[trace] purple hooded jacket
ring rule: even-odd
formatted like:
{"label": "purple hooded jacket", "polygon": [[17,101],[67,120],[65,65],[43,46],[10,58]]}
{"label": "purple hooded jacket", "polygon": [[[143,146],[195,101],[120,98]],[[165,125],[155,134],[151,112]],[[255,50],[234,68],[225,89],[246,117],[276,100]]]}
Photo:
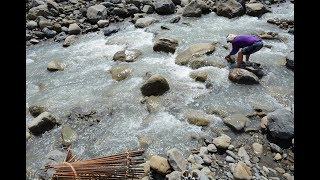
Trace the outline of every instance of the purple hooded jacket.
{"label": "purple hooded jacket", "polygon": [[258,41],[262,41],[260,40],[262,39],[256,36],[250,35],[239,35],[237,36],[231,41],[232,45],[232,49],[230,53],[229,54],[229,55],[233,55],[237,53],[239,50],[241,48],[249,46]]}

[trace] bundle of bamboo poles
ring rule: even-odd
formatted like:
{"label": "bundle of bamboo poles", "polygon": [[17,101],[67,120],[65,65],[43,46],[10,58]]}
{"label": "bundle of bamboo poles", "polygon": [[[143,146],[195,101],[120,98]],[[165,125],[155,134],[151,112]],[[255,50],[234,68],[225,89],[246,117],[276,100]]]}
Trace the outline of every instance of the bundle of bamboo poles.
{"label": "bundle of bamboo poles", "polygon": [[65,159],[63,163],[53,165],[49,165],[45,166],[46,171],[51,167],[55,172],[52,177],[52,179],[60,179],[58,180],[67,179],[91,179],[89,180],[98,179],[118,180],[121,179],[123,180],[128,179],[140,179],[144,173],[143,167],[140,165],[145,162],[142,156],[144,152],[143,150],[129,151],[122,153],[99,157],[91,159],[85,160],[81,160],[75,156],[69,148]]}

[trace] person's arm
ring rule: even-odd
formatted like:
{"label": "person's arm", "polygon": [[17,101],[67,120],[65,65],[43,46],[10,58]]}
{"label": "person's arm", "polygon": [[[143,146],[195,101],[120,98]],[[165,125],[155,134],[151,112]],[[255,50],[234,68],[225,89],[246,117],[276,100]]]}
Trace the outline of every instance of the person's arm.
{"label": "person's arm", "polygon": [[236,54],[239,50],[240,49],[236,44],[232,44],[232,49],[228,56],[230,57],[232,55]]}

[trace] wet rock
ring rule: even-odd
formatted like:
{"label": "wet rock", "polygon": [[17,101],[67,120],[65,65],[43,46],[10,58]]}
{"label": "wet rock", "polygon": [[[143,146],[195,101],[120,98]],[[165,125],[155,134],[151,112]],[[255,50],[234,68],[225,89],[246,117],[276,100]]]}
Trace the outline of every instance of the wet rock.
{"label": "wet rock", "polygon": [[239,68],[234,68],[229,71],[229,75],[228,78],[233,82],[240,84],[244,84],[248,85],[257,84],[259,83],[259,80],[257,76],[251,72],[250,72],[247,70]]}
{"label": "wet rock", "polygon": [[209,124],[211,121],[212,117],[208,115],[201,111],[196,110],[192,110],[190,109],[185,112],[184,113],[185,117],[186,115],[187,121],[191,124],[193,124],[199,126],[205,126],[209,125]]}
{"label": "wet rock", "polygon": [[168,22],[173,23],[178,23],[180,21],[181,17],[182,16],[177,16],[173,18]]}
{"label": "wet rock", "polygon": [[206,71],[192,71],[191,73],[190,71],[190,76],[191,78],[196,80],[197,81],[204,82],[206,81],[208,76],[208,72]]}
{"label": "wet rock", "polygon": [[243,5],[235,0],[222,0],[217,2],[216,3],[216,13],[218,16],[222,16],[226,17],[230,19],[232,18],[241,16],[245,14],[245,11]]}
{"label": "wet rock", "polygon": [[181,151],[176,148],[174,148],[167,151],[167,156],[169,163],[174,170],[177,171],[182,171],[187,170],[188,164],[189,164],[185,158],[184,158],[182,153],[181,152]]}
{"label": "wet rock", "polygon": [[248,14],[250,16],[260,17],[264,14],[268,12],[272,12],[266,8],[262,3],[258,2],[253,2],[255,3],[247,3],[245,4],[246,8],[246,14]]}
{"label": "wet rock", "polygon": [[63,47],[67,47],[74,43],[76,40],[76,35],[70,35],[66,37],[64,43],[63,42]]}
{"label": "wet rock", "polygon": [[241,161],[239,161],[236,166],[234,170],[233,175],[235,179],[248,180],[250,180],[252,177],[251,169],[243,162]]}
{"label": "wet rock", "polygon": [[116,66],[112,67],[110,71],[112,75],[112,79],[117,80],[115,81],[120,81],[125,79],[129,77],[132,71],[132,70],[129,66],[125,65],[118,65],[120,66]]}
{"label": "wet rock", "polygon": [[34,31],[33,34],[39,38],[40,39],[46,38],[45,37],[45,33],[40,31]]}
{"label": "wet rock", "polygon": [[110,26],[104,29],[103,30],[105,36],[110,36],[112,34],[117,33],[120,29],[120,28],[113,25]]}
{"label": "wet rock", "polygon": [[33,117],[36,117],[42,113],[46,111],[46,108],[38,105],[33,105],[28,108],[28,109],[30,113]]}
{"label": "wet rock", "polygon": [[81,33],[81,28],[75,23],[73,23],[69,25],[68,32],[70,35],[76,35]]}
{"label": "wet rock", "polygon": [[100,20],[106,19],[107,15],[108,15],[107,12],[107,8],[105,6],[101,5],[93,5],[95,6],[90,6],[87,10],[87,17],[88,21],[95,24],[96,23]]}
{"label": "wet rock", "polygon": [[44,32],[45,37],[49,38],[53,38],[57,33],[56,31],[52,30],[51,30],[46,27],[46,29],[45,27],[42,31]]}
{"label": "wet rock", "polygon": [[32,44],[36,44],[40,42],[36,39],[31,39],[30,42]]}
{"label": "wet rock", "polygon": [[294,69],[294,51],[290,52],[286,57],[286,67],[287,67],[292,70]]}
{"label": "wet rock", "polygon": [[293,138],[294,134],[294,117],[292,112],[284,108],[280,108],[272,112],[267,115],[268,123],[268,127],[267,127],[272,137],[276,138],[277,139],[289,139]]}
{"label": "wet rock", "polygon": [[47,70],[51,72],[58,71],[63,71],[65,66],[64,64],[59,61],[55,60],[51,61],[50,61],[47,66]]}
{"label": "wet rock", "polygon": [[144,83],[140,89],[143,95],[145,96],[149,96],[153,95],[156,96],[161,95],[168,91],[170,89],[169,85],[167,81],[164,77],[159,74],[154,74],[156,75],[153,75]]}
{"label": "wet rock", "polygon": [[44,5],[40,5],[36,7],[31,8],[28,13],[27,15],[27,19],[32,20],[38,19],[36,18],[39,16],[41,16],[46,17],[52,15],[52,13],[50,13],[47,7],[47,5],[43,4]]}
{"label": "wet rock", "polygon": [[182,14],[182,16],[187,17],[200,17],[202,13],[202,10],[198,2],[199,1],[194,0],[190,0],[192,1],[184,7]]}
{"label": "wet rock", "polygon": [[158,108],[160,105],[160,101],[159,97],[155,96],[149,96],[146,98],[146,102],[147,110],[150,112],[155,112]]}
{"label": "wet rock", "polygon": [[68,125],[64,126],[61,130],[62,144],[65,146],[70,146],[75,140],[76,142],[77,136],[76,130],[75,132],[70,126],[69,126]]}
{"label": "wet rock", "polygon": [[67,36],[65,32],[62,32],[60,33],[54,37],[54,41],[56,42],[60,42],[65,40]]}
{"label": "wet rock", "polygon": [[113,14],[121,18],[125,18],[130,17],[130,15],[127,9],[125,8],[120,7],[122,8],[116,7],[115,7],[112,12]]}
{"label": "wet rock", "polygon": [[137,28],[144,28],[154,23],[158,22],[160,21],[152,17],[143,17],[145,18],[141,18],[137,19],[134,26]]}
{"label": "wet rock", "polygon": [[166,15],[173,14],[175,11],[175,4],[170,0],[158,0],[160,1],[155,1],[154,4],[155,12],[160,15]]}
{"label": "wet rock", "polygon": [[150,168],[161,174],[167,174],[171,172],[171,168],[169,163],[167,159],[163,157],[156,155],[155,155],[151,157],[150,162]]}
{"label": "wet rock", "polygon": [[215,45],[211,43],[198,43],[192,45],[188,48],[182,52],[178,54],[175,60],[175,63],[179,65],[188,65],[190,61],[196,58],[198,58],[207,54],[210,54],[214,52],[215,50]]}
{"label": "wet rock", "polygon": [[171,38],[158,38],[160,39],[156,40],[153,46],[153,50],[156,51],[160,51],[170,53],[174,53],[178,45],[178,40]]}
{"label": "wet rock", "polygon": [[231,138],[228,136],[224,134],[222,134],[222,135],[218,137],[213,139],[213,143],[217,148],[226,149],[227,149],[231,142]]}
{"label": "wet rock", "polygon": [[99,20],[97,23],[98,27],[101,28],[105,27],[109,25],[109,20]]}
{"label": "wet rock", "polygon": [[51,113],[47,112],[43,112],[35,118],[28,124],[28,128],[32,134],[37,136],[42,134],[46,132],[47,131],[51,130],[55,125],[59,125],[57,118],[52,115]]}
{"label": "wet rock", "polygon": [[31,136],[30,132],[26,131],[26,140],[30,139],[31,137]]}
{"label": "wet rock", "polygon": [[223,122],[227,125],[233,129],[237,131],[242,131],[245,126],[248,120],[249,122],[250,120],[245,115],[241,114],[234,114],[232,115],[227,117],[223,119]]}
{"label": "wet rock", "polygon": [[235,159],[230,156],[226,156],[225,160],[227,161],[225,162],[231,163],[235,163]]}

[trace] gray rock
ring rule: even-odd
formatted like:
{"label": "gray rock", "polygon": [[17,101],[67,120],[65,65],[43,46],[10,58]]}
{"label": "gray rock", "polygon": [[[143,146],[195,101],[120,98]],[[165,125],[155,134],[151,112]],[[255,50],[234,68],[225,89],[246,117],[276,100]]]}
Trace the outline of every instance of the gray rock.
{"label": "gray rock", "polygon": [[198,43],[192,45],[182,52],[177,55],[175,61],[176,64],[181,65],[188,65],[193,59],[201,57],[207,54],[210,54],[214,52],[215,50],[215,45],[211,43]]}
{"label": "gray rock", "polygon": [[110,35],[115,33],[119,31],[120,29],[120,28],[113,25],[111,26],[110,26],[104,29],[103,30],[105,36],[110,36]]}
{"label": "gray rock", "polygon": [[204,162],[202,158],[197,154],[195,154],[193,155],[196,163],[201,165],[205,163]]}
{"label": "gray rock", "polygon": [[[176,180],[181,179],[182,173],[183,172],[178,171],[175,171],[171,172],[172,173],[166,175],[166,179],[169,180]],[[150,178],[146,179],[149,180],[149,179]]]}
{"label": "gray rock", "polygon": [[109,25],[109,20],[99,20],[97,23],[98,27],[101,28],[105,27]]}
{"label": "gray rock", "polygon": [[40,39],[43,39],[45,37],[45,33],[40,31],[35,31],[32,33]]}
{"label": "gray rock", "polygon": [[202,10],[197,0],[191,0],[191,2],[187,5],[184,7],[182,14],[182,16],[187,17],[200,17],[202,13]]}
{"label": "gray rock", "polygon": [[49,28],[45,28],[42,30],[47,38],[51,38],[56,37],[54,36],[58,33],[56,31],[48,29]]}
{"label": "gray rock", "polygon": [[31,8],[28,13],[27,15],[27,19],[32,20],[38,19],[37,18],[38,16],[49,17],[47,16],[54,15],[48,10],[47,5],[43,4],[44,5],[40,5],[36,7]]}
{"label": "gray rock", "polygon": [[73,23],[69,25],[68,32],[70,35],[76,35],[81,33],[81,28],[75,23]]}
{"label": "gray rock", "polygon": [[36,117],[42,113],[46,111],[46,108],[43,107],[38,105],[33,105],[28,108],[28,109],[30,113],[33,117]]}
{"label": "gray rock", "polygon": [[43,112],[35,118],[28,124],[28,128],[32,134],[37,136],[42,134],[47,131],[51,130],[54,126],[59,124],[56,118],[51,113],[47,112]]}
{"label": "gray rock", "polygon": [[268,123],[268,127],[267,127],[272,137],[276,138],[277,139],[289,139],[293,138],[294,134],[294,117],[292,112],[285,109],[286,108],[280,108],[282,109],[278,109],[273,112],[272,112],[267,115]]}
{"label": "gray rock", "polygon": [[38,26],[37,22],[33,21],[29,21],[27,24],[27,28],[31,30],[37,28]]}
{"label": "gray rock", "polygon": [[168,22],[173,23],[178,23],[180,21],[181,17],[182,16],[177,16],[173,18]]}
{"label": "gray rock", "polygon": [[121,61],[132,62],[136,61],[139,56],[142,55],[142,52],[138,50],[134,49],[130,50],[125,50],[119,51],[114,54],[113,59],[115,61]]}
{"label": "gray rock", "polygon": [[215,13],[219,16],[223,16],[226,17],[230,19],[232,18],[241,16],[245,14],[245,10],[242,4],[235,0],[221,0],[216,3],[217,12]]}
{"label": "gray rock", "polygon": [[207,147],[200,147],[199,154],[199,156],[203,158],[205,156],[203,155],[208,155],[208,151]]}
{"label": "gray rock", "polygon": [[228,78],[233,82],[240,84],[244,84],[248,85],[257,84],[259,83],[259,78],[253,73],[247,70],[240,68],[234,68],[229,71],[229,75]]}
{"label": "gray rock", "polygon": [[248,121],[250,121],[249,118],[248,118],[242,114],[234,114],[232,115],[227,117],[223,119],[223,122],[234,130],[239,131],[243,130],[243,129]]}
{"label": "gray rock", "polygon": [[249,160],[250,162],[250,158],[244,147],[240,147],[238,151],[238,155],[241,159],[245,160]]}
{"label": "gray rock", "polygon": [[209,155],[203,155],[203,158],[202,158],[204,162],[204,164],[209,165],[207,166],[211,165],[212,161],[213,162]]}
{"label": "gray rock", "polygon": [[142,85],[140,89],[142,94],[145,96],[149,96],[153,95],[156,96],[161,95],[168,91],[170,89],[169,84],[165,78],[161,75],[160,74],[157,74],[153,75]]}
{"label": "gray rock", "polygon": [[213,153],[217,152],[217,149],[215,145],[214,144],[210,144],[207,146],[208,152]]}
{"label": "gray rock", "polygon": [[186,120],[191,124],[193,124],[199,126],[205,126],[209,125],[209,122],[210,124],[212,118],[211,116],[206,114],[203,112],[198,110],[188,109],[184,112],[184,116],[188,119]]}
{"label": "gray rock", "polygon": [[56,42],[60,42],[65,40],[67,36],[65,32],[60,32],[59,34],[54,37],[54,41]]}
{"label": "gray rock", "polygon": [[158,20],[153,17],[146,17],[142,18],[137,19],[137,21],[136,21],[134,26],[137,28],[144,28],[154,23],[159,22],[159,20]]}
{"label": "gray rock", "polygon": [[178,45],[178,40],[171,38],[160,38],[156,40],[153,46],[153,50],[156,51],[171,53],[174,53]]}
{"label": "gray rock", "polygon": [[30,42],[32,44],[36,44],[40,42],[36,39],[31,39]]}
{"label": "gray rock", "polygon": [[281,153],[282,153],[282,149],[277,145],[273,143],[270,143],[270,147],[272,152]]}
{"label": "gray rock", "polygon": [[76,35],[70,35],[66,37],[64,43],[63,42],[63,47],[67,47],[74,43],[76,40]]}
{"label": "gray rock", "polygon": [[183,156],[182,152],[176,148],[174,148],[167,151],[167,155],[169,163],[174,170],[177,171],[182,171],[187,170],[188,164],[189,164],[188,162]]}
{"label": "gray rock", "polygon": [[120,66],[116,66],[112,67],[110,71],[112,75],[112,79],[117,80],[115,81],[120,81],[125,79],[129,77],[132,71],[132,70],[129,66],[125,65],[118,65]]}
{"label": "gray rock", "polygon": [[75,132],[71,127],[70,127],[66,125],[67,126],[64,126],[61,130],[62,144],[65,146],[70,146],[75,140],[76,142],[77,136],[76,130]]}
{"label": "gray rock", "polygon": [[147,110],[150,112],[155,112],[158,108],[159,106],[160,108],[160,101],[159,97],[155,96],[148,96],[146,99]]}
{"label": "gray rock", "polygon": [[58,71],[63,71],[65,66],[64,64],[56,60],[52,60],[54,61],[50,61],[47,66],[47,70],[51,72]]}
{"label": "gray rock", "polygon": [[239,157],[231,151],[230,150],[226,150],[226,153],[230,156],[235,159],[238,159]]}
{"label": "gray rock", "polygon": [[108,15],[107,12],[107,8],[105,6],[101,5],[93,5],[95,6],[90,6],[87,10],[87,15],[88,21],[92,22],[90,23],[95,23],[99,21],[100,20],[106,19],[107,15]]}
{"label": "gray rock", "polygon": [[288,68],[293,70],[294,68],[294,51],[290,52],[286,57],[286,67],[288,67]]}
{"label": "gray rock", "polygon": [[115,7],[112,12],[114,13],[112,14],[114,14],[121,18],[125,18],[130,17],[130,14],[126,8],[121,8]]}
{"label": "gray rock", "polygon": [[173,14],[175,11],[175,4],[170,0],[157,0],[159,1],[155,1],[154,4],[155,12],[160,15],[166,15]]}
{"label": "gray rock", "polygon": [[142,9],[142,13],[143,12],[147,14],[152,14],[154,12],[154,8],[152,6],[148,5],[144,5]]}
{"label": "gray rock", "polygon": [[30,139],[31,135],[30,132],[26,131],[26,140]]}
{"label": "gray rock", "polygon": [[235,159],[230,156],[226,156],[225,160],[227,161],[225,162],[234,163],[236,162]]}
{"label": "gray rock", "polygon": [[250,16],[260,17],[264,14],[268,12],[270,12],[262,3],[258,2],[254,2],[252,3],[247,3],[245,4],[246,8],[246,14],[248,14]]}

